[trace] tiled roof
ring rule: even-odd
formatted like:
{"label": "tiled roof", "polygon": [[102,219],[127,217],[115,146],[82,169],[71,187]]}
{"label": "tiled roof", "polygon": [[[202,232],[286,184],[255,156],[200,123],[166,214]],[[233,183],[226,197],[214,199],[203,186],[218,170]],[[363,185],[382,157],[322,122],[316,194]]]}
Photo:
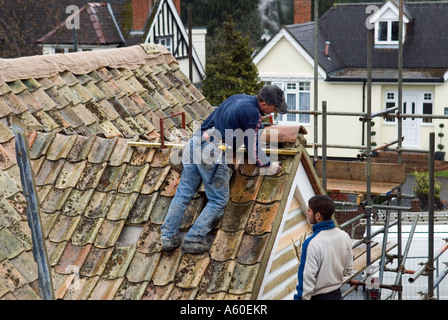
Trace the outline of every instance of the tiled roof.
{"label": "tiled roof", "polygon": [[[335,72],[331,76],[333,81],[339,79],[337,71],[344,68],[349,70],[366,68],[367,60],[367,35],[366,20],[369,16],[366,12],[367,5],[375,5],[380,8],[384,2],[376,3],[354,3],[336,4],[325,13],[319,20],[319,63],[328,73]],[[433,75],[435,70],[440,69],[447,70],[448,59],[445,53],[448,49],[446,39],[448,31],[445,27],[445,18],[448,14],[448,2],[404,2],[405,14],[412,18],[407,25],[406,37],[403,46],[403,68],[411,70],[414,74],[404,81],[428,80],[428,74]],[[309,22],[303,24],[286,26],[287,29],[312,57],[314,53],[314,22]],[[374,48],[372,56],[372,65],[374,69],[391,68],[396,70],[398,58],[398,49]],[[330,41],[329,55],[330,59],[324,55],[325,41]],[[393,75],[384,74],[380,80],[397,78]],[[347,75],[342,75],[339,80],[344,81],[348,79]],[[443,77],[432,77],[437,81],[443,81]],[[359,77],[355,79],[365,78],[365,75]]]}
{"label": "tiled roof", "polygon": [[[22,122],[35,128],[26,133],[40,204],[40,212],[56,299],[247,299],[256,298],[282,216],[291,184],[300,161],[306,154],[303,144],[301,128],[282,128],[280,140],[283,147],[297,146],[301,151],[295,156],[281,156],[282,172],[276,176],[260,176],[257,166],[245,164],[233,172],[230,184],[230,201],[220,222],[208,236],[211,244],[210,251],[200,255],[183,253],[180,249],[162,253],[160,245],[160,228],[179,182],[179,174],[168,164],[169,150],[144,147],[130,147],[128,141],[158,139],[158,118],[185,109],[190,134],[194,120],[203,120],[212,110],[200,92],[179,72],[177,63],[160,47],[144,47],[146,53],[145,64],[132,68],[109,67],[103,66],[83,74],[75,74],[69,70],[61,71],[51,77],[35,77],[4,81],[0,89],[0,299],[39,299],[36,264],[33,259],[31,235],[27,222],[25,199],[21,192],[19,169],[15,157],[15,139],[10,127],[10,117],[15,116]],[[180,234],[181,240],[206,203],[204,192],[199,191],[190,204],[183,220]],[[111,49],[112,54],[126,54],[122,49]],[[174,121],[166,128],[176,129]],[[93,57],[84,52],[82,57]]]}
{"label": "tiled roof", "polygon": [[[80,44],[100,45],[115,44],[124,44],[124,40],[111,8],[110,11],[107,3],[91,2],[83,5],[79,10],[79,14],[74,13],[67,18],[69,23],[73,24],[72,16],[77,16],[81,27],[77,29],[77,39]],[[38,39],[38,43],[72,44],[73,44],[73,30],[66,28],[66,21],[64,20],[61,24],[53,29],[42,37]]]}

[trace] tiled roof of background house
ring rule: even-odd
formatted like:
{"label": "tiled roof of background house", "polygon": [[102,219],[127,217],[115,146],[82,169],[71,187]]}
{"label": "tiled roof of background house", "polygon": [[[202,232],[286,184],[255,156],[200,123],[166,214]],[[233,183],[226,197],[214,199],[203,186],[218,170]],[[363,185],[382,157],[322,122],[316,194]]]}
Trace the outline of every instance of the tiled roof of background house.
{"label": "tiled roof of background house", "polygon": [[[125,41],[111,8],[107,3],[102,3],[90,2],[79,8],[79,13],[74,13],[66,18],[70,25],[74,25],[75,21],[72,17],[76,16],[79,24],[76,29],[78,42],[84,44],[96,45],[119,44],[124,44]],[[74,40],[74,30],[66,28],[66,19],[61,24],[37,40],[40,43],[68,44],[73,44]]]}
{"label": "tiled roof of background house", "polygon": [[[210,251],[201,255],[185,254],[179,249],[169,252],[161,252],[159,229],[176,189],[180,175],[168,165],[169,150],[144,147],[129,147],[128,141],[159,139],[158,119],[174,112],[186,110],[188,133],[192,132],[193,120],[201,121],[213,110],[199,91],[179,72],[177,63],[163,47],[144,46],[135,48],[112,49],[107,53],[91,52],[33,58],[47,64],[51,74],[39,78],[33,70],[16,68],[14,73],[8,72],[12,67],[28,61],[19,59],[7,62],[0,77],[0,299],[38,299],[37,268],[33,260],[31,236],[27,223],[25,199],[21,192],[19,169],[15,157],[15,139],[10,127],[11,116],[35,129],[26,133],[30,146],[30,155],[40,202],[41,217],[56,298],[61,299],[209,299],[218,298],[239,299],[256,298],[282,216],[291,184],[300,161],[306,161],[307,154],[304,148],[300,128],[287,128],[282,143],[300,148],[298,155],[281,157],[283,171],[276,176],[262,176],[254,165],[242,165],[232,174],[230,200],[220,224],[208,235],[212,245]],[[183,220],[181,239],[207,201],[202,192],[197,192]],[[71,57],[84,58],[88,71],[76,74],[70,69]],[[166,123],[166,135],[176,130],[176,118]],[[137,50],[144,59],[141,65],[132,60],[132,50]],[[110,58],[128,54],[121,67]],[[62,69],[54,73],[51,63],[57,60]]]}
{"label": "tiled roof of background house", "polygon": [[[376,3],[337,3],[319,18],[319,63],[328,73],[332,73],[331,77],[336,79],[340,76],[341,80],[345,82],[348,78],[343,68],[356,72],[353,78],[366,78],[361,74],[367,65],[367,34],[369,30],[366,26],[366,19],[370,18],[366,11],[367,6],[374,5],[380,8],[385,2]],[[403,69],[410,69],[413,74],[406,76],[405,81],[425,80],[438,81],[443,81],[443,76],[439,77],[440,69],[447,70],[448,60],[446,53],[448,44],[445,40],[448,32],[445,26],[445,18],[448,14],[448,2],[404,2],[404,13],[411,19],[407,26],[403,47]],[[398,48],[374,48],[372,58],[372,67],[379,70],[378,80],[396,78],[395,74],[381,74],[382,69],[397,69]],[[312,57],[314,53],[314,22],[309,22],[302,24],[285,26],[287,29],[306,50]],[[324,55],[326,41],[330,41],[329,57]],[[342,69],[343,74],[337,73]]]}

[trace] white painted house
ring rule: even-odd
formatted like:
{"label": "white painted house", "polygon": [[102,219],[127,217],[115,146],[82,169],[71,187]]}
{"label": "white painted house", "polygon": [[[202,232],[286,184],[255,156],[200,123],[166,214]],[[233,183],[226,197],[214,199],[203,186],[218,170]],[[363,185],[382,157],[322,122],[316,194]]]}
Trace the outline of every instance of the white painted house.
{"label": "white painted house", "polygon": [[[319,19],[318,56],[319,67],[318,108],[322,111],[322,101],[327,101],[328,111],[366,113],[367,47],[367,39],[368,27],[374,27],[374,40],[372,74],[372,113],[396,106],[398,97],[398,5],[393,0],[384,3],[354,4],[336,4]],[[442,115],[448,113],[448,54],[446,19],[448,15],[448,2],[404,2],[403,33],[403,114],[433,114]],[[293,110],[314,110],[314,22],[306,22],[282,27],[254,57],[261,79],[267,83],[277,84],[284,89],[289,108]],[[366,129],[358,117],[328,116],[327,144],[366,145]],[[439,123],[445,120],[414,118],[404,118],[403,123],[403,149],[429,150],[429,132],[439,132]],[[397,120],[391,117],[385,118],[374,118],[375,125],[373,129],[377,134],[371,139],[378,145],[397,140]],[[279,124],[300,124],[306,127],[309,133],[308,141],[313,142],[313,116],[302,114],[287,114],[278,118]],[[329,148],[327,155],[337,157],[356,157],[358,150]],[[321,138],[321,117],[319,117],[319,143]]]}

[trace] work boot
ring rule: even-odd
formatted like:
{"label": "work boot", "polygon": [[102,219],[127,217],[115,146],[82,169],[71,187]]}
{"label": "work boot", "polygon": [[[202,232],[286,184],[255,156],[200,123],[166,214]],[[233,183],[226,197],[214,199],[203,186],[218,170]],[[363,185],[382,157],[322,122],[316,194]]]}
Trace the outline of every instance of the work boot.
{"label": "work boot", "polygon": [[209,250],[209,244],[203,239],[200,241],[195,241],[187,240],[188,239],[184,240],[184,243],[182,248],[185,253],[191,253],[200,254],[205,252]]}
{"label": "work boot", "polygon": [[162,238],[162,250],[171,251],[176,248],[179,247],[180,243],[180,241],[178,237],[176,236],[171,237],[173,238]]}

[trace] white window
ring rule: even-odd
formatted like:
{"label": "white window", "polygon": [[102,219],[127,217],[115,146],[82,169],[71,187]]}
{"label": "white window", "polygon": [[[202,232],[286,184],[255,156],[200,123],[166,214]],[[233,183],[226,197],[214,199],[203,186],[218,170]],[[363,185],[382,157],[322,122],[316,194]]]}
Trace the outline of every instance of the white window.
{"label": "white window", "polygon": [[[386,109],[393,108],[396,106],[396,94],[393,92],[386,92]],[[391,123],[395,123],[396,121],[396,117],[386,117],[385,120],[385,122]]]}
{"label": "white window", "polygon": [[[289,110],[297,110],[310,111],[310,82],[305,81],[301,82],[272,82],[273,85],[276,85],[283,89],[285,93],[285,97]],[[293,114],[289,113],[282,115],[277,113],[276,120],[282,122],[292,122],[304,124],[310,124],[310,114]]]}
{"label": "white window", "polygon": [[[432,115],[433,113],[433,102],[432,93],[424,93],[423,98],[423,105],[422,112],[423,110],[423,115]],[[430,118],[423,118],[423,123],[432,123],[432,119]]]}
{"label": "white window", "polygon": [[158,37],[155,39],[155,43],[158,44],[160,44],[166,47],[169,52],[173,53],[172,37]]}

